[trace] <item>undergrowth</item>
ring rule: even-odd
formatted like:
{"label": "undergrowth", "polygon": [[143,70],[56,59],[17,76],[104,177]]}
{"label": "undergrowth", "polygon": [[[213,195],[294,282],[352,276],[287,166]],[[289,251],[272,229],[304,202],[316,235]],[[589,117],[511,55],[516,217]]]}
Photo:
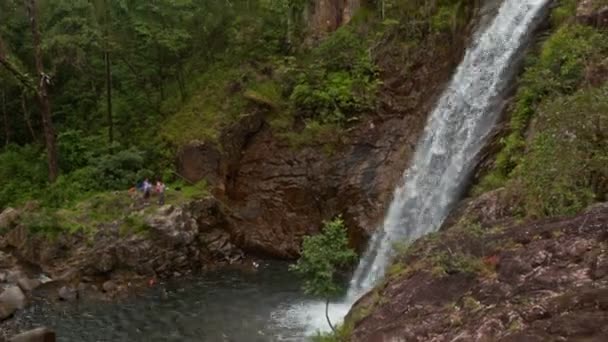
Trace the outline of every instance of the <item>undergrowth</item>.
{"label": "undergrowth", "polygon": [[576,7],[576,1],[564,1],[552,14],[553,32],[541,45],[538,52],[527,59],[525,71],[519,81],[519,87],[509,113],[510,119],[507,136],[501,140],[502,147],[495,160],[493,167],[473,189],[474,196],[500,187],[506,187],[509,195],[519,204],[515,211],[524,217],[542,217],[574,214],[593,202],[603,200],[606,196],[606,136],[601,133],[606,117],[605,88],[588,82],[595,69],[601,67],[608,48],[608,35],[603,31],[576,23],[572,20]]}

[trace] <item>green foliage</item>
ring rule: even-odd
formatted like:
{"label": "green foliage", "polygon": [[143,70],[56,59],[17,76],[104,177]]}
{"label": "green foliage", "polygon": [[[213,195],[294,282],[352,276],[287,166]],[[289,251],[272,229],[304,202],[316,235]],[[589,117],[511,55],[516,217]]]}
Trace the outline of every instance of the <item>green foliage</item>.
{"label": "green foliage", "polygon": [[488,271],[487,267],[481,259],[464,253],[454,253],[440,252],[430,256],[431,270],[432,274],[439,277],[457,273],[462,273],[472,275],[478,275]]}
{"label": "green foliage", "polygon": [[463,308],[469,312],[473,312],[479,311],[482,307],[481,303],[471,296],[465,296],[462,300],[463,304],[462,305]]}
{"label": "green foliage", "polygon": [[19,205],[30,199],[38,200],[46,206],[57,208],[74,201],[84,199],[90,194],[101,191],[118,190],[125,190],[135,185],[138,180],[153,176],[152,171],[146,169],[146,159],[143,152],[135,148],[97,155],[97,151],[84,150],[79,143],[74,143],[64,155],[75,164],[67,165],[87,165],[60,176],[54,184],[48,184],[46,177],[46,167],[43,153],[33,146],[19,147],[11,147],[0,154],[0,207],[11,205]]}
{"label": "green foliage", "polygon": [[241,73],[241,69],[233,69],[219,64],[214,66],[215,69],[206,73],[195,82],[201,86],[193,96],[176,112],[165,120],[162,126],[161,135],[171,143],[177,146],[196,140],[216,141],[219,137],[219,131],[228,124],[233,122],[244,113],[246,102],[241,92],[242,82],[248,72]]}
{"label": "green foliage", "polygon": [[29,231],[36,234],[42,234],[55,235],[63,231],[60,221],[59,217],[53,212],[47,210],[37,211],[38,212],[26,213],[21,219],[21,224],[28,228]]}
{"label": "green foliage", "polygon": [[149,226],[145,223],[144,219],[141,215],[135,214],[131,214],[126,216],[123,221],[120,228],[120,232],[122,235],[137,234],[146,234],[149,230]]}
{"label": "green foliage", "polygon": [[343,125],[357,119],[357,115],[374,108],[379,84],[376,68],[366,48],[365,41],[358,37],[351,27],[342,27],[324,41],[312,51],[312,60],[301,69],[290,97],[296,113],[300,118],[317,120],[323,123],[327,123]]}
{"label": "green foliage", "polygon": [[36,146],[31,145],[26,147],[10,146],[2,153],[0,153],[0,208],[17,203],[21,203],[29,199],[34,198],[39,195],[47,182],[46,167],[42,151]]}
{"label": "green foliage", "polygon": [[349,266],[356,259],[356,255],[354,251],[348,247],[348,241],[347,232],[342,219],[338,217],[330,221],[325,222],[322,232],[317,235],[304,237],[300,260],[289,269],[305,278],[304,289],[306,293],[325,298],[329,298],[340,294],[344,288],[338,284],[336,277],[339,269]]}
{"label": "green foliage", "polygon": [[463,14],[464,6],[463,1],[441,1],[435,14],[431,18],[430,20],[432,31],[437,32],[447,32],[454,33],[459,25],[463,25],[463,18],[467,18]]}
{"label": "green foliage", "polygon": [[528,215],[538,217],[575,214],[593,202],[605,200],[608,189],[608,138],[603,131],[603,124],[608,121],[608,89],[604,87],[599,89],[589,89],[580,91],[570,96],[563,96],[541,106],[534,128],[537,133],[530,144],[529,151],[523,158],[520,166],[515,172],[515,180],[522,188],[525,211]]}
{"label": "green foliage", "polygon": [[510,132],[502,142],[503,147],[496,158],[494,170],[484,177],[475,192],[479,193],[502,186],[509,179],[512,172],[521,161],[526,147],[526,132],[533,117],[537,114],[539,105],[543,102],[552,102],[556,97],[571,94],[578,88],[583,80],[586,66],[595,61],[601,60],[608,49],[608,36],[592,28],[575,24],[565,24],[549,37],[542,47],[539,56],[528,60],[526,70],[522,77],[512,110],[509,128]]}
{"label": "green foliage", "polygon": [[346,323],[336,327],[336,332],[332,332],[318,333],[310,338],[312,342],[341,342],[348,341],[351,335],[354,328],[353,324]]}
{"label": "green foliage", "polygon": [[145,158],[141,150],[133,148],[129,149],[123,150],[116,153],[104,155],[94,161],[94,172],[97,176],[98,185],[98,189],[127,189],[135,185],[137,181],[145,177],[152,177],[152,172],[145,169]]}
{"label": "green foliage", "polygon": [[185,186],[183,182],[178,182],[172,185],[171,188],[179,189],[178,191],[180,195],[184,200],[188,200],[199,199],[209,195],[209,191],[207,181],[203,180],[195,184],[189,184]]}
{"label": "green foliage", "polygon": [[552,11],[551,16],[551,21],[554,26],[558,26],[566,22],[571,19],[575,16],[578,3],[578,0],[561,0],[558,6]]}
{"label": "green foliage", "polygon": [[276,81],[271,80],[267,80],[259,83],[255,83],[249,86],[249,88],[244,94],[245,98],[259,104],[267,106],[274,110],[280,110],[284,104],[284,100],[282,94],[282,89]]}

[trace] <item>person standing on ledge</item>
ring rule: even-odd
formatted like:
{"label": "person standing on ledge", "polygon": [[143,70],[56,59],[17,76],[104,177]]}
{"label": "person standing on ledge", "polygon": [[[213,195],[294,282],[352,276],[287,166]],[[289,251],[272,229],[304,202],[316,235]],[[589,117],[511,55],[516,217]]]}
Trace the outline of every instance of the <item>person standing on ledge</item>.
{"label": "person standing on ledge", "polygon": [[159,179],[156,184],[156,192],[157,192],[159,197],[158,202],[159,205],[164,205],[165,198],[164,197],[166,187],[164,183]]}
{"label": "person standing on ledge", "polygon": [[143,183],[142,188],[144,195],[144,200],[148,200],[150,196],[150,193],[152,189],[152,185],[147,178],[146,178]]}

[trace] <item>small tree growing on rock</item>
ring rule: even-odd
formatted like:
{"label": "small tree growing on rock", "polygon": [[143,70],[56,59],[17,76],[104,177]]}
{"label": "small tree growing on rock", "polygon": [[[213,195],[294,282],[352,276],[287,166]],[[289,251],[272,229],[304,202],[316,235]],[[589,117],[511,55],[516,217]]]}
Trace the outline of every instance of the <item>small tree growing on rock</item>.
{"label": "small tree growing on rock", "polygon": [[336,296],[343,292],[344,288],[337,279],[337,275],[339,270],[349,265],[356,260],[357,255],[352,249],[348,247],[348,241],[347,232],[342,218],[339,216],[333,220],[324,222],[324,226],[322,231],[319,235],[305,237],[304,239],[300,258],[297,263],[291,267],[291,270],[301,275],[305,278],[304,287],[304,291],[308,294],[324,298],[326,301],[326,308],[325,313],[327,321],[331,329],[335,332],[335,329],[331,322],[328,312],[329,302],[331,298]]}

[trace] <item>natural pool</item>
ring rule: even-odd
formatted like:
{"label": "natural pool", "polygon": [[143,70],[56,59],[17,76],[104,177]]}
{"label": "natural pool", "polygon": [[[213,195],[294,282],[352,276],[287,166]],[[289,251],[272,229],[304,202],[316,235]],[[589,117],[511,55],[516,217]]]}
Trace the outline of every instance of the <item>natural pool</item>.
{"label": "natural pool", "polygon": [[90,302],[62,303],[55,305],[34,304],[19,315],[19,326],[25,329],[46,325],[56,331],[59,341],[72,342],[95,341],[231,341],[235,342],[304,341],[307,333],[303,323],[277,316],[307,300],[300,288],[301,284],[288,270],[288,265],[284,263],[261,264],[256,272],[246,272],[235,270],[208,273],[201,276],[177,280],[156,286],[143,293],[118,302]]}

